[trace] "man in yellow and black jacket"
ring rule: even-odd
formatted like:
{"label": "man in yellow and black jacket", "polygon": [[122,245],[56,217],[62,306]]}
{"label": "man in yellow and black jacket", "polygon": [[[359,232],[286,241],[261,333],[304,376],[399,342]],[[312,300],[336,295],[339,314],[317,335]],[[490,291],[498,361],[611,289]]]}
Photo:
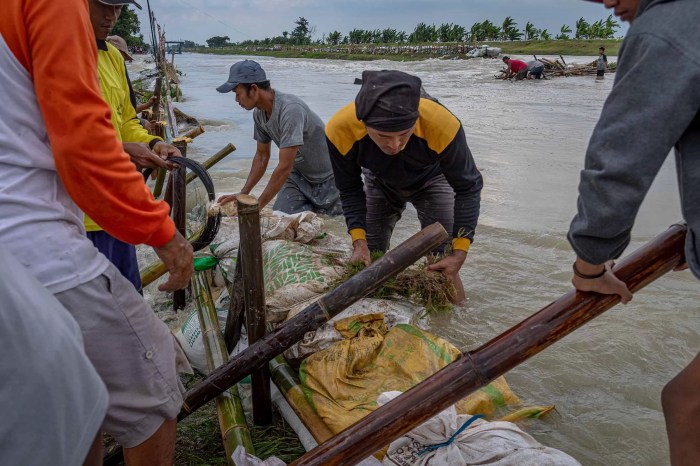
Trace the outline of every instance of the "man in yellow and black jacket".
{"label": "man in yellow and black jacket", "polygon": [[[415,205],[422,228],[439,221],[447,231],[453,233],[452,253],[428,268],[441,271],[453,281],[457,290],[456,303],[465,299],[459,272],[473,238],[479,214],[482,179],[469,150],[461,122],[441,104],[420,97],[421,79],[399,71],[363,71],[363,84],[354,102],[339,110],[327,123],[326,132],[330,155],[348,229],[353,242],[352,260],[370,264],[370,250],[387,251],[394,228],[408,201]],[[435,252],[444,252],[446,243]]]}

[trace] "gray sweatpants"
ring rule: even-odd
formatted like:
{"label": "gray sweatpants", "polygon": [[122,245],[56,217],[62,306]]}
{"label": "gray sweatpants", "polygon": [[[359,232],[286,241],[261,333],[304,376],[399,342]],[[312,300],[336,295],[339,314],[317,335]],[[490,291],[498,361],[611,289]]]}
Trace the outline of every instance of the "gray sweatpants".
{"label": "gray sweatpants", "polygon": [[[416,209],[422,229],[436,222],[440,223],[448,233],[452,233],[454,221],[454,191],[442,174],[427,181],[419,188],[413,191],[400,190],[389,186],[367,169],[363,169],[364,180],[367,208],[367,228],[366,233],[369,250],[386,252],[390,246],[390,239],[396,224],[401,217],[407,202],[411,203]],[[432,252],[442,253],[450,241],[446,241]]]}

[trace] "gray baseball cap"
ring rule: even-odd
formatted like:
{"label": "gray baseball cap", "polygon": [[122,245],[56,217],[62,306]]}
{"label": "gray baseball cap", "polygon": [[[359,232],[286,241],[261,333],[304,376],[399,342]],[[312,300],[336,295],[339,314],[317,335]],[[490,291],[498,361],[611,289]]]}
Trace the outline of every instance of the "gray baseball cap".
{"label": "gray baseball cap", "polygon": [[104,4],[116,6],[132,4],[136,6],[137,8],[142,9],[142,7],[134,0],[98,0],[99,2]]}
{"label": "gray baseball cap", "polygon": [[243,60],[245,61],[240,61],[231,66],[228,81],[217,88],[217,91],[221,93],[226,93],[231,91],[239,84],[243,83],[247,84],[252,83],[257,83],[267,81],[266,74],[260,65],[256,62],[252,60]]}

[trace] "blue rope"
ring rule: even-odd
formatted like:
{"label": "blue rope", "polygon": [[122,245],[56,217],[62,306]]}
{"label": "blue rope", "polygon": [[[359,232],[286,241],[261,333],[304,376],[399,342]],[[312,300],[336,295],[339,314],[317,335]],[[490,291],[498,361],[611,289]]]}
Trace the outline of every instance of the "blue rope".
{"label": "blue rope", "polygon": [[455,439],[455,438],[471,425],[474,422],[478,419],[484,418],[484,414],[477,414],[479,415],[474,415],[465,422],[447,441],[440,443],[432,445],[427,446],[421,450],[417,453],[419,456],[432,451],[436,450],[441,447],[450,445]]}

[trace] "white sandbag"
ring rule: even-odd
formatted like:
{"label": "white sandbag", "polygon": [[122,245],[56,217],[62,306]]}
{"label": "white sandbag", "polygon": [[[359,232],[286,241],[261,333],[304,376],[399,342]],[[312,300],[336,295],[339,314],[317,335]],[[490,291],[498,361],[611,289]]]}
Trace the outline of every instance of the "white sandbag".
{"label": "white sandbag", "polygon": [[269,226],[263,235],[263,239],[283,239],[307,244],[323,233],[323,220],[314,213],[309,211],[293,214],[288,214],[276,215],[270,218]]}
{"label": "white sandbag", "polygon": [[[275,457],[271,457],[263,461],[245,452],[245,447],[241,446],[238,446],[232,455],[232,459],[237,466],[287,466],[284,462]],[[383,464],[373,457],[371,456],[356,465],[358,466],[380,466]]]}
{"label": "white sandbag", "polygon": [[[191,366],[201,373],[205,374],[209,373],[204,343],[197,311],[193,311],[189,316],[182,326],[173,334],[184,352]],[[221,330],[224,331],[228,310],[217,306],[217,316]]]}
{"label": "white sandbag", "polygon": [[[473,419],[472,415],[457,415],[455,407],[451,406],[390,444],[383,462],[384,466],[449,466],[473,464],[496,466],[580,466],[580,463],[570,456],[558,450],[547,447],[541,444],[514,424],[500,421],[490,422],[479,419]],[[384,392],[377,400],[381,406],[401,394],[401,392]],[[468,421],[472,421],[464,430],[458,432]]]}

